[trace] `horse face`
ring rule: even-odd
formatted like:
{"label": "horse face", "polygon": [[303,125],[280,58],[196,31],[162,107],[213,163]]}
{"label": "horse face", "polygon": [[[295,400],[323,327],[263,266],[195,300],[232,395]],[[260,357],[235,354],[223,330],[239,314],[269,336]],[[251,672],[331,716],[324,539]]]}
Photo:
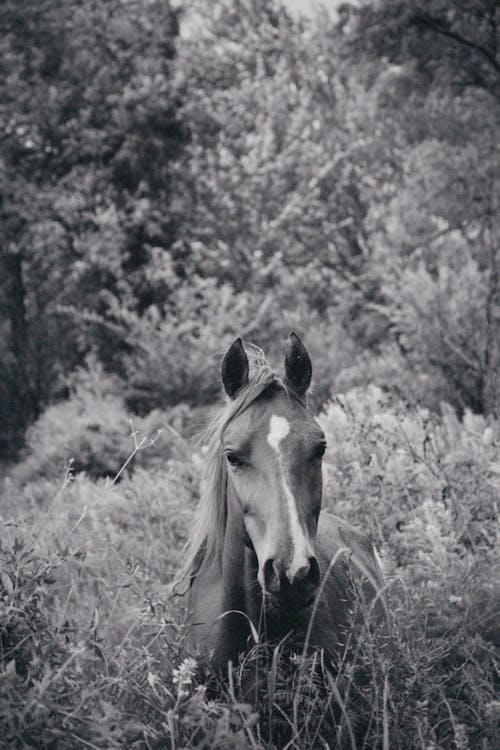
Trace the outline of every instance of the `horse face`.
{"label": "horse face", "polygon": [[[285,388],[274,384],[226,427],[223,436],[223,448],[228,465],[229,496],[237,506],[236,511],[241,514],[247,544],[254,548],[258,561],[258,580],[263,591],[275,605],[301,607],[309,604],[319,583],[319,566],[313,549],[322,497],[322,474],[321,461],[326,445],[323,433],[300,399],[310,382],[310,363],[307,353],[297,356],[297,341],[293,340],[287,352]],[[293,367],[293,347],[295,347],[295,364],[299,363],[300,371]]]}

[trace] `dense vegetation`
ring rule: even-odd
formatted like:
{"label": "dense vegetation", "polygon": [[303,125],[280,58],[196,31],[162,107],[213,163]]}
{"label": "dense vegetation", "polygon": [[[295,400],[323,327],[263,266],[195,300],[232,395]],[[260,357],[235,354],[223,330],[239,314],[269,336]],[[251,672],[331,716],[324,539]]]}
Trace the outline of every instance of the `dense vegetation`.
{"label": "dense vegetation", "polygon": [[[8,747],[229,747],[348,747],[358,705],[365,705],[366,748],[493,748],[500,711],[495,695],[496,656],[495,583],[500,430],[499,61],[497,4],[491,0],[384,0],[343,6],[308,23],[294,20],[273,0],[193,0],[183,15],[164,0],[0,0],[0,415],[0,452],[6,461],[0,499],[0,736]],[[192,439],[219,396],[218,357],[236,334],[258,342],[275,362],[291,327],[302,334],[316,367],[312,403],[329,437],[326,503],[366,531],[385,549],[395,627],[390,650],[369,641],[359,658],[372,676],[341,714],[332,710],[337,687],[325,682],[315,661],[253,648],[227,684],[211,693],[183,653],[183,631],[173,622],[168,590],[196,502],[203,452]],[[270,657],[269,676],[256,703],[241,691],[244,674]],[[345,664],[339,679],[350,684],[353,664]]]}

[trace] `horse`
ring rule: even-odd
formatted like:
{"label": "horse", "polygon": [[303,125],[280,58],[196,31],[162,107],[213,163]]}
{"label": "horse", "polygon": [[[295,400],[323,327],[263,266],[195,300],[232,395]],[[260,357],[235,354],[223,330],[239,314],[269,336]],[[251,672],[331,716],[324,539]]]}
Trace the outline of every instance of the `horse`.
{"label": "horse", "polygon": [[[307,408],[306,396],[311,382],[312,368],[310,357],[298,335],[292,331],[288,340],[282,378],[273,372],[259,347],[236,338],[222,359],[221,376],[228,403],[207,432],[207,468],[192,532],[177,581],[184,581],[187,604],[188,649],[220,670],[227,669],[228,662],[235,662],[256,634],[270,642],[288,637],[333,655],[342,647],[352,625],[359,589],[368,601],[385,610],[384,577],[377,553],[367,537],[343,520],[322,509],[322,460],[327,446],[324,433]],[[353,586],[353,578],[359,582],[360,589]]]}

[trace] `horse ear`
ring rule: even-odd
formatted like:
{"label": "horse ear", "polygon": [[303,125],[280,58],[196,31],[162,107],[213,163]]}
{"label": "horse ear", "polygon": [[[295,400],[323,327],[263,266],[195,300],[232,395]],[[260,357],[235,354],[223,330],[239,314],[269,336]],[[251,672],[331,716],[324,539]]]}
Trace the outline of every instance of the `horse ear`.
{"label": "horse ear", "polygon": [[311,383],[312,371],[312,364],[308,353],[302,342],[296,333],[292,331],[289,338],[285,358],[285,384],[293,390],[300,396],[304,395]]}
{"label": "horse ear", "polygon": [[248,359],[242,343],[241,338],[237,338],[229,348],[224,357],[222,362],[221,371],[222,380],[226,393],[230,398],[234,398],[237,392],[248,383],[249,369]]}

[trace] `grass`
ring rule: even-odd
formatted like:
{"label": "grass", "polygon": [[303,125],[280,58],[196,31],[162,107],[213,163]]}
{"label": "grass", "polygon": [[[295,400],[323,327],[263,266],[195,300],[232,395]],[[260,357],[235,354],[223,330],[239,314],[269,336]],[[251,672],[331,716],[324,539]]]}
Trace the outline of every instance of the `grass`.
{"label": "grass", "polygon": [[[121,481],[94,480],[68,472],[60,483],[39,476],[23,485],[4,478],[0,538],[0,742],[8,748],[289,748],[373,748],[405,750],[492,750],[497,736],[500,705],[496,697],[498,674],[495,569],[498,564],[494,542],[496,528],[498,425],[454,421],[449,414],[437,422],[418,412],[396,413],[393,407],[365,394],[364,401],[340,402],[321,418],[334,453],[327,465],[327,496],[335,496],[337,511],[366,528],[384,545],[389,576],[388,592],[394,627],[389,641],[368,629],[340,658],[334,671],[327,670],[322,652],[304,654],[285,641],[279,644],[255,643],[222,681],[204,671],[184,653],[184,632],[170,597],[170,585],[196,504],[201,456],[187,452],[184,442],[163,468],[118,472]],[[131,453],[145,447],[137,436]]]}

